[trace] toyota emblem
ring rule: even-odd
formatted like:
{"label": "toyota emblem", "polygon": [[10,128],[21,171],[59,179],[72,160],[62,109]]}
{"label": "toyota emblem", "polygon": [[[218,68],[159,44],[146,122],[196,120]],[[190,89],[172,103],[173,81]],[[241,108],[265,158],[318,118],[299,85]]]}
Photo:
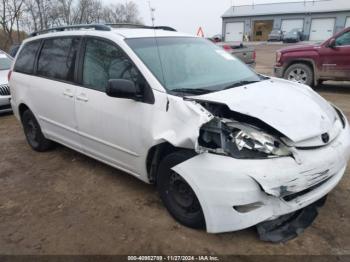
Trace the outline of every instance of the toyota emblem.
{"label": "toyota emblem", "polygon": [[328,143],[330,138],[328,133],[324,133],[323,135],[322,133],[321,139],[322,137],[322,141],[325,143]]}

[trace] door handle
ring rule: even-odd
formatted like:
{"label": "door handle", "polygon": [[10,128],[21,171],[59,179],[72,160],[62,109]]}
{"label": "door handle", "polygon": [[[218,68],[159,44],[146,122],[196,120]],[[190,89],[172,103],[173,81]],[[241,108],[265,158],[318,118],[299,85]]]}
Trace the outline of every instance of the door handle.
{"label": "door handle", "polygon": [[74,94],[70,92],[69,91],[69,90],[66,91],[65,92],[64,90],[63,95],[71,98],[74,97]]}
{"label": "door handle", "polygon": [[79,95],[81,96],[77,96],[76,99],[79,101],[87,102],[88,100],[89,99],[85,96]]}

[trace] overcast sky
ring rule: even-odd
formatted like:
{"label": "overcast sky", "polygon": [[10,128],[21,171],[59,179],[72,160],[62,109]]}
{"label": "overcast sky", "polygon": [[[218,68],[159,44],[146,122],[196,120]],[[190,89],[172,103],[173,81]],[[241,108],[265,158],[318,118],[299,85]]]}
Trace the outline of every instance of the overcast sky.
{"label": "overcast sky", "polygon": [[[184,0],[151,0],[151,5],[156,9],[155,14],[156,22],[155,20],[156,25],[167,25],[175,28],[180,31],[192,34],[196,34],[199,27],[202,26],[206,36],[212,36],[221,32],[221,21],[221,15],[231,6],[232,2],[236,5],[246,5],[252,4],[253,0]],[[132,0],[139,5],[140,14],[145,24],[151,24],[150,13],[148,5],[148,0]],[[298,2],[301,0],[254,0],[255,4],[279,2],[289,2],[294,1]],[[113,3],[118,2],[125,1],[127,0],[102,0],[104,1]]]}

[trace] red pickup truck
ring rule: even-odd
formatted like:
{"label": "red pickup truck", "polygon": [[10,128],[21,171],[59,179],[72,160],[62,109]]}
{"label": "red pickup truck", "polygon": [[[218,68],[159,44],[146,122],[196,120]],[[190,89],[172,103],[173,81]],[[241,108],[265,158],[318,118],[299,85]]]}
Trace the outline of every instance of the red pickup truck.
{"label": "red pickup truck", "polygon": [[276,54],[276,63],[274,69],[275,76],[305,84],[311,86],[321,83],[327,80],[350,80],[350,28],[346,28],[321,44],[307,45],[300,45],[288,47],[277,51]]}

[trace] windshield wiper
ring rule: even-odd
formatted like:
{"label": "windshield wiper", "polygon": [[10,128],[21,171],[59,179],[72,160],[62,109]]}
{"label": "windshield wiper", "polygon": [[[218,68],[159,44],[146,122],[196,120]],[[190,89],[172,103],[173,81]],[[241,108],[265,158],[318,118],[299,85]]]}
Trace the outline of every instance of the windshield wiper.
{"label": "windshield wiper", "polygon": [[246,81],[240,81],[227,86],[222,89],[223,90],[229,89],[237,87],[244,85],[256,83],[261,81],[248,81],[244,80]]}
{"label": "windshield wiper", "polygon": [[205,94],[213,92],[213,90],[205,89],[197,88],[199,89],[184,88],[180,88],[178,89],[174,89],[170,91],[173,92],[186,93],[199,95],[201,94]]}

